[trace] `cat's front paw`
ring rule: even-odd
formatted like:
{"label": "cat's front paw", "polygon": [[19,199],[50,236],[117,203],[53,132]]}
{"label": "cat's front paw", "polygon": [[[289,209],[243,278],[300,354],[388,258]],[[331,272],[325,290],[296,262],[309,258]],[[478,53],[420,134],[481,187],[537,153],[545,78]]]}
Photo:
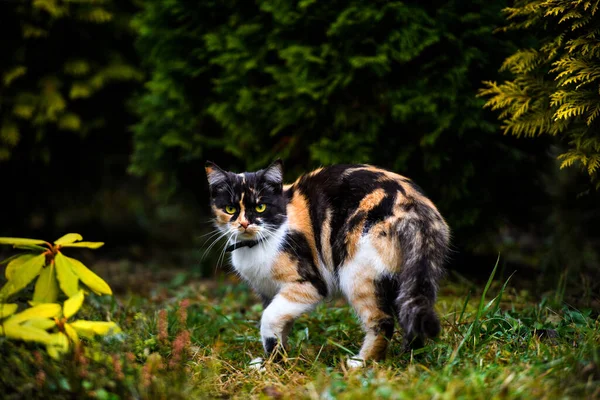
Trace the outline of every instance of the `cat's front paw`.
{"label": "cat's front paw", "polygon": [[362,359],[358,357],[350,357],[352,358],[348,358],[346,363],[348,367],[348,368],[352,369],[361,368],[365,366],[365,361]]}
{"label": "cat's front paw", "polygon": [[264,360],[262,357],[258,357],[256,358],[255,358],[251,361],[250,362],[248,366],[249,368],[257,371],[262,372],[266,371],[266,369],[264,366]]}

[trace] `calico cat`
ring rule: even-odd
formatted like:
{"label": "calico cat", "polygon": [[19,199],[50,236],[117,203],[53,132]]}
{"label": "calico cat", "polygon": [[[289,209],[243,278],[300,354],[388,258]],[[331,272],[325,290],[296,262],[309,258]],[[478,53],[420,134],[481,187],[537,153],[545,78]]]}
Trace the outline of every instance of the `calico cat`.
{"label": "calico cat", "polygon": [[365,330],[365,337],[358,356],[347,361],[352,368],[363,365],[365,360],[383,360],[397,318],[404,333],[403,342],[406,349],[422,346],[423,339],[438,336],[441,325],[434,309],[439,281],[443,274],[443,264],[449,244],[449,228],[435,206],[411,180],[389,171],[368,165],[335,165],[321,168],[300,177],[292,185],[283,185],[282,161],[278,160],[266,168],[255,172],[236,173],[224,171],[212,162],[205,163],[216,226],[227,239],[227,251],[231,252],[231,261],[236,272],[253,288],[263,301],[264,309],[261,320],[260,332],[265,353],[269,357],[279,345],[286,346],[288,334],[295,319],[315,308],[318,303],[340,291],[355,310]]}

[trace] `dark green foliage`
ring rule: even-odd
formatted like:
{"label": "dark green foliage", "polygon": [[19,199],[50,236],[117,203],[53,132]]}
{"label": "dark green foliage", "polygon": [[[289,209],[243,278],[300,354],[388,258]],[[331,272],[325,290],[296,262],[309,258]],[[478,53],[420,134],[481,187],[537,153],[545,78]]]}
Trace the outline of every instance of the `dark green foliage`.
{"label": "dark green foliage", "polygon": [[0,3],[0,31],[2,35],[0,69],[0,162],[10,158],[15,147],[21,142],[26,142],[27,151],[34,147],[33,154],[48,161],[51,147],[47,135],[56,131],[76,132],[82,135],[106,125],[113,104],[122,100],[118,90],[104,100],[106,105],[90,102],[90,98],[98,97],[104,89],[114,82],[142,80],[141,72],[132,62],[132,58],[126,51],[131,34],[128,24],[132,9],[130,2],[118,2],[111,0],[91,0],[63,1],[48,0],[44,1],[4,1]]}
{"label": "dark green foliage", "polygon": [[533,47],[520,49],[504,61],[501,69],[510,71],[512,79],[501,83],[486,82],[486,87],[480,94],[490,97],[485,106],[501,111],[499,117],[503,123],[504,132],[517,136],[531,136],[548,135],[557,136],[568,142],[568,149],[557,157],[562,160],[561,168],[578,163],[599,189],[598,172],[600,168],[600,95],[598,88],[600,77],[600,1],[540,0],[520,0],[512,7],[504,10],[509,23],[503,30],[517,30],[531,33],[538,41]]}
{"label": "dark green foliage", "polygon": [[[133,188],[125,173],[129,158],[131,134],[127,130],[133,119],[127,112],[125,102],[142,77],[133,46],[133,33],[130,24],[137,0],[56,0],[30,1],[0,1],[0,165],[0,174],[5,195],[1,197],[0,236],[10,236],[27,233],[35,237],[86,225],[99,237],[107,226],[115,226],[115,221],[140,237],[140,229],[132,231],[127,227],[135,228],[130,211],[139,199],[135,194],[142,191]],[[119,234],[112,230],[109,235],[114,241]]]}
{"label": "dark green foliage", "polygon": [[[482,214],[489,216],[478,232],[495,227],[491,220],[501,218],[521,207],[523,198],[533,205],[537,200],[530,177],[545,163],[543,158],[536,161],[521,149],[506,147],[511,141],[496,135],[497,123],[482,110],[483,101],[475,96],[481,79],[495,72],[495,65],[511,51],[491,34],[499,21],[502,3],[479,0],[472,2],[327,1],[241,1],[207,2],[149,0],[134,21],[140,35],[136,45],[151,73],[144,93],[134,103],[141,120],[135,127],[135,149],[131,171],[140,174],[151,174],[161,182],[169,182],[188,162],[200,172],[202,159],[211,158],[228,168],[249,169],[261,167],[278,155],[286,161],[288,179],[314,166],[339,162],[368,162],[393,169],[414,178],[440,206],[455,232],[478,223]],[[508,185],[524,196],[500,202]],[[193,184],[200,186],[201,173]],[[518,172],[523,180],[513,181]]]}

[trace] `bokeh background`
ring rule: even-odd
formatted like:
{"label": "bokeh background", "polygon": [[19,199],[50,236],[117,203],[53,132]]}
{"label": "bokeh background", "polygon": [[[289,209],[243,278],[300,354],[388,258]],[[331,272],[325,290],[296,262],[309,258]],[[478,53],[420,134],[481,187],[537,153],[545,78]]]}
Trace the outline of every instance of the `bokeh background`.
{"label": "bokeh background", "polygon": [[[447,269],[472,279],[486,279],[499,255],[504,278],[516,270],[518,279],[530,281],[540,292],[568,287],[591,294],[600,292],[598,273],[600,246],[600,195],[594,183],[576,165],[561,169],[557,157],[569,144],[548,134],[524,137],[503,134],[498,112],[484,107],[483,82],[510,79],[510,71],[499,71],[504,61],[518,49],[536,45],[539,35],[497,29],[507,23],[501,10],[510,5],[508,1],[265,1],[119,0],[37,1],[1,0],[0,5],[0,192],[0,236],[54,239],[68,232],[80,232],[86,240],[107,242],[104,248],[86,256],[110,264],[115,272],[136,265],[135,271],[152,281],[173,268],[209,278],[227,271],[216,267],[218,252],[204,257],[205,234],[211,230],[204,162],[208,158],[223,167],[238,171],[261,168],[277,157],[283,158],[288,182],[314,167],[339,162],[366,162],[391,169],[414,179],[437,205],[453,229],[453,250]],[[127,290],[127,284],[105,274],[111,285]]]}

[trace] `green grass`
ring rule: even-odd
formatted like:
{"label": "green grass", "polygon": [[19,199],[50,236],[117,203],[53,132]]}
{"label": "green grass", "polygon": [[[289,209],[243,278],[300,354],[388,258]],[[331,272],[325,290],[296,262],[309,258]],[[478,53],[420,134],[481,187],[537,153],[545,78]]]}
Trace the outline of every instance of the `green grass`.
{"label": "green grass", "polygon": [[[600,319],[589,310],[576,309],[549,296],[537,299],[526,291],[513,288],[510,281],[490,281],[481,287],[459,279],[446,280],[436,306],[443,320],[443,335],[418,351],[402,355],[400,331],[395,334],[386,360],[363,369],[350,371],[345,368],[345,357],[359,350],[362,334],[358,321],[344,302],[335,300],[298,319],[290,337],[291,351],[278,363],[269,362],[263,373],[247,368],[250,359],[262,355],[258,326],[262,308],[246,286],[230,277],[220,282],[211,281],[183,282],[177,278],[170,284],[160,285],[143,296],[133,294],[118,296],[116,300],[91,297],[80,317],[112,318],[124,329],[123,334],[88,343],[59,364],[47,357],[41,348],[0,339],[0,380],[3,398],[92,398],[107,399],[130,398],[184,399],[197,398],[251,398],[328,399],[369,398],[396,399],[484,399],[521,398],[525,399],[600,398]],[[161,310],[166,310],[169,336],[161,338],[159,332]],[[183,299],[189,301],[185,322],[179,305]],[[186,343],[185,330],[190,334],[189,348]],[[177,344],[187,348],[180,351]]]}

